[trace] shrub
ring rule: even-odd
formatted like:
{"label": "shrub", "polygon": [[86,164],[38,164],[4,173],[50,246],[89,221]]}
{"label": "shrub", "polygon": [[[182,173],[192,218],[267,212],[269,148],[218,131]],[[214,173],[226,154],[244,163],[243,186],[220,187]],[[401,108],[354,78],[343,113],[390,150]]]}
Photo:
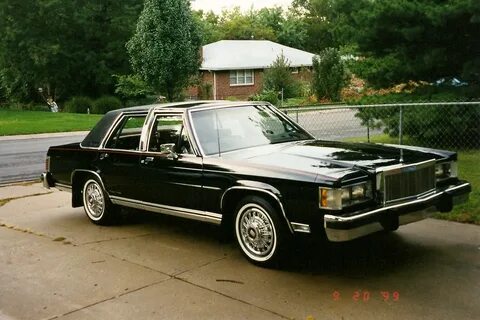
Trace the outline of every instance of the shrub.
{"label": "shrub", "polygon": [[65,103],[64,112],[73,113],[88,113],[89,109],[91,112],[93,104],[92,100],[88,97],[84,96],[78,96],[72,98],[68,101]]}
{"label": "shrub", "polygon": [[276,59],[270,67],[265,71],[263,79],[263,87],[266,94],[271,95],[271,91],[280,92],[283,88],[283,94],[285,99],[297,96],[300,90],[300,84],[293,77],[291,71],[290,64],[283,54],[280,54]]}
{"label": "shrub", "polygon": [[256,94],[249,97],[249,100],[254,101],[266,101],[272,103],[273,105],[277,105],[279,101],[278,96],[278,92],[274,90],[264,90],[260,93]]}
{"label": "shrub", "polygon": [[312,87],[319,100],[325,98],[334,101],[340,101],[341,97],[340,95],[342,88],[346,85],[348,77],[345,66],[341,59],[339,51],[334,48],[325,48],[319,55],[313,58],[313,70]]}
{"label": "shrub", "polygon": [[102,96],[94,101],[92,107],[91,112],[95,114],[104,114],[112,110],[118,109],[122,107],[122,102],[117,97],[111,96]]}
{"label": "shrub", "polygon": [[206,83],[202,83],[198,85],[198,98],[201,100],[209,100],[213,98],[213,87],[211,83],[207,82]]}

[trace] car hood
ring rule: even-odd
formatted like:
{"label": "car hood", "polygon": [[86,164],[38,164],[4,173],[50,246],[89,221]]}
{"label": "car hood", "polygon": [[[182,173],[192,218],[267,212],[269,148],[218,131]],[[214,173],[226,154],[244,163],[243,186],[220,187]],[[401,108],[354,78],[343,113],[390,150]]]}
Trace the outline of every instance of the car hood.
{"label": "car hood", "polygon": [[364,143],[351,143],[316,140],[301,141],[253,148],[236,151],[222,156],[239,160],[255,165],[282,168],[287,171],[300,171],[317,175],[317,179],[338,179],[358,173],[374,173],[377,168],[402,163],[406,164],[441,158],[450,157],[453,153],[430,149],[418,148],[407,146],[388,145]]}

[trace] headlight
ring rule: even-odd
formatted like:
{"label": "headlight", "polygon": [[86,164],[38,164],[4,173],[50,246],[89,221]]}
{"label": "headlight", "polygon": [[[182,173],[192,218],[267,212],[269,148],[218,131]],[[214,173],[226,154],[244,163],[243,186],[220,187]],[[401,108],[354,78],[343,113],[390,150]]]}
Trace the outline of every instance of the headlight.
{"label": "headlight", "polygon": [[453,177],[457,177],[458,175],[458,168],[457,163],[456,161],[452,161],[450,162],[440,163],[436,164],[435,169],[435,174],[437,181]]}
{"label": "headlight", "polygon": [[362,183],[335,189],[329,188],[319,187],[319,207],[324,209],[339,210],[343,208],[372,199],[372,185],[370,181]]}

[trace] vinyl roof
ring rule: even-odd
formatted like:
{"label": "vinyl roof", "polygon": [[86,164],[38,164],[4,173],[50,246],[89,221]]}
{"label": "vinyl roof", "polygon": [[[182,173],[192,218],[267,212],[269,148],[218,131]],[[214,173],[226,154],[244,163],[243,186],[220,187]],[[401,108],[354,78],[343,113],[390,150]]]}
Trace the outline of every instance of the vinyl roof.
{"label": "vinyl roof", "polygon": [[161,110],[178,113],[184,112],[186,109],[199,110],[222,106],[227,107],[249,105],[263,104],[266,102],[241,101],[207,100],[203,101],[195,101],[179,102],[147,105],[114,110],[106,113],[88,134],[81,143],[82,147],[98,148],[104,138],[108,133],[110,129],[117,119],[122,114],[146,114],[152,109]]}
{"label": "vinyl roof", "polygon": [[312,59],[314,54],[304,51],[279,44],[271,41],[263,40],[223,40],[203,46],[203,60],[200,70],[212,70],[210,71],[223,70],[256,69],[264,69],[271,65],[279,55],[283,53],[292,67],[312,66]]}

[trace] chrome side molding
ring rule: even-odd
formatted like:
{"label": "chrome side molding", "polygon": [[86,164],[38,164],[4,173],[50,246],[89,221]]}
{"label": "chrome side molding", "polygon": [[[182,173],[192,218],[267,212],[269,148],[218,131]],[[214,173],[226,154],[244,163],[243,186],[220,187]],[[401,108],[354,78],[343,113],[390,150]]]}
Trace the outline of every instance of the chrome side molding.
{"label": "chrome side molding", "polygon": [[222,215],[220,214],[210,212],[178,207],[162,205],[131,199],[115,196],[109,196],[113,204],[154,212],[164,214],[185,218],[200,221],[206,222],[219,225],[222,220]]}

